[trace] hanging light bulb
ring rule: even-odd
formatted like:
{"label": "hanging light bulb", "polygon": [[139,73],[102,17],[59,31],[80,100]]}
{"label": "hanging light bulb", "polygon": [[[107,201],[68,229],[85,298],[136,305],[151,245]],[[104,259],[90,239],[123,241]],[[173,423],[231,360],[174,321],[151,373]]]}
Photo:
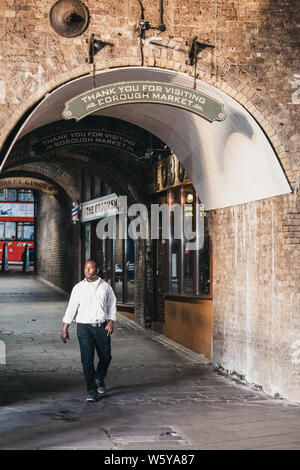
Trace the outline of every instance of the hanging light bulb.
{"label": "hanging light bulb", "polygon": [[193,193],[190,192],[186,194],[186,202],[190,204],[193,202]]}

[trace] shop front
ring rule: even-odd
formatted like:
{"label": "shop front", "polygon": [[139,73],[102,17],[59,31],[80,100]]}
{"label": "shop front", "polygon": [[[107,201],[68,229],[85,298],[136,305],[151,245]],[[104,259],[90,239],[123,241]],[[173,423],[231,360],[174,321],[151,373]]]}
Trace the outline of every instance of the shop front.
{"label": "shop front", "polygon": [[153,164],[152,184],[150,190],[152,194],[151,198],[152,204],[162,205],[168,208],[168,238],[163,232],[162,222],[160,226],[160,237],[154,244],[154,258],[155,300],[153,328],[171,339],[196,352],[202,354],[210,360],[212,356],[212,246],[208,230],[207,215],[197,193],[176,156],[171,155]]}
{"label": "shop front", "polygon": [[[83,264],[89,259],[94,259],[99,263],[100,269],[100,276],[111,284],[117,299],[117,306],[118,310],[130,318],[134,319],[135,258],[135,248],[134,241],[128,234],[128,220],[126,215],[120,213],[119,198],[114,192],[82,203],[80,209],[80,217],[82,224],[82,235],[84,242],[82,245],[82,256]],[[97,229],[98,224],[100,220],[106,220],[111,217],[113,232],[106,237],[99,236]],[[120,234],[121,224],[125,225],[125,230],[123,236],[119,236]],[[122,217],[121,223],[120,216]]]}

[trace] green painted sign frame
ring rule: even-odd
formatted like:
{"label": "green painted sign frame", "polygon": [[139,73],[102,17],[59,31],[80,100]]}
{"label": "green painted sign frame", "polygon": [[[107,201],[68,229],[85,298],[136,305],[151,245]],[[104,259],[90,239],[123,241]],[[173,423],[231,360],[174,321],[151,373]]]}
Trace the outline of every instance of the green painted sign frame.
{"label": "green painted sign frame", "polygon": [[30,142],[29,151],[29,155],[33,158],[43,158],[43,156],[53,151],[86,144],[91,146],[95,145],[99,145],[115,149],[122,150],[128,153],[138,159],[143,159],[148,148],[145,144],[138,140],[121,133],[106,129],[99,128],[97,129],[87,128],[85,129],[76,129],[66,130],[62,132],[46,135],[38,140]]}
{"label": "green painted sign frame", "polygon": [[62,115],[65,120],[74,119],[78,121],[91,114],[97,111],[111,107],[124,104],[145,103],[154,103],[177,107],[190,111],[202,117],[211,122],[216,121],[222,121],[226,119],[226,114],[224,110],[224,105],[217,100],[201,92],[174,84],[152,81],[129,81],[106,85],[89,90],[77,96],[66,102]]}

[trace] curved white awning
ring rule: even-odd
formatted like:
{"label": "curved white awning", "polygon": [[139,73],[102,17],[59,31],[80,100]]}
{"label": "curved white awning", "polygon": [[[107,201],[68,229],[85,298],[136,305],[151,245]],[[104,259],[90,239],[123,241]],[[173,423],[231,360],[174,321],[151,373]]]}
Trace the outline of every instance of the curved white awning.
{"label": "curved white awning", "polygon": [[[98,115],[114,117],[142,127],[164,141],[179,158],[207,210],[227,207],[292,192],[277,158],[263,131],[247,111],[231,97],[213,87],[197,80],[197,90],[208,95],[224,104],[224,109],[227,116],[224,121],[209,122],[201,117],[186,110],[167,105],[146,103],[119,105],[94,113]],[[7,154],[7,158],[15,142],[26,134],[42,126],[62,119],[65,102],[82,93],[93,88],[93,77],[89,75],[71,81],[52,92],[34,109],[21,128]],[[156,68],[136,67],[127,67],[96,73],[96,87],[124,81],[155,81],[175,84],[193,89],[193,79],[187,75]]]}

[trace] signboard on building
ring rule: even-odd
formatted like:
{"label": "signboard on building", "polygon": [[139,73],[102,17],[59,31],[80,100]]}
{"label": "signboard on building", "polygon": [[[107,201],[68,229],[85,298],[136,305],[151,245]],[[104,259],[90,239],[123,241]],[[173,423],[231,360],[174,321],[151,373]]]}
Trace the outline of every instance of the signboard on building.
{"label": "signboard on building", "polygon": [[151,184],[149,189],[151,193],[157,193],[163,191],[172,187],[175,187],[181,184],[190,182],[190,180],[176,155],[173,154],[160,160],[156,162],[152,166],[152,179]]}
{"label": "signboard on building", "polygon": [[87,91],[77,96],[66,102],[62,117],[67,120],[74,118],[78,121],[88,115],[100,110],[113,106],[125,104],[140,103],[154,103],[178,107],[189,111],[201,116],[211,122],[216,121],[223,121],[226,117],[223,104],[211,97],[205,94],[193,89],[169,83],[150,81],[130,81],[116,83],[95,88]]}
{"label": "signboard on building", "polygon": [[55,150],[66,149],[73,146],[90,145],[90,146],[99,145],[115,149],[123,150],[139,159],[144,158],[145,155],[148,149],[145,144],[133,138],[116,132],[103,129],[84,129],[80,130],[69,130],[64,132],[48,135],[37,141],[31,142],[29,151],[31,158],[41,158],[48,153]]}
{"label": "signboard on building", "polygon": [[19,189],[21,188],[34,190],[40,190],[47,193],[52,195],[58,193],[58,189],[52,184],[46,181],[41,180],[36,178],[28,177],[8,177],[0,179],[0,189],[9,189],[7,188]]}
{"label": "signboard on building", "polygon": [[113,194],[85,202],[80,204],[81,216],[81,222],[87,222],[109,216],[115,215],[120,213],[120,205],[119,198],[114,192]]}

